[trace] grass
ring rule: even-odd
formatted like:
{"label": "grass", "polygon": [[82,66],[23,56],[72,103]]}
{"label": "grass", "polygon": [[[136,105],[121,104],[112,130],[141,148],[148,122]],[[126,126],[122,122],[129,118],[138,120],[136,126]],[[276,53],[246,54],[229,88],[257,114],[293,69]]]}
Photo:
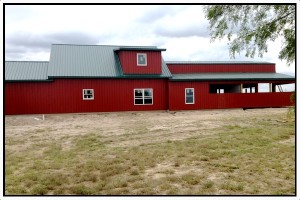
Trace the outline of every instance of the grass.
{"label": "grass", "polygon": [[[294,143],[286,143],[295,133],[294,120],[289,120],[284,123],[273,124],[275,118],[281,119],[281,114],[265,121],[257,117],[252,119],[253,125],[249,126],[236,124],[237,119],[226,121],[226,125],[210,130],[212,134],[194,136],[179,140],[168,140],[144,144],[137,146],[113,147],[104,141],[108,139],[98,132],[91,132],[81,136],[69,137],[73,145],[65,151],[63,147],[63,140],[45,141],[37,135],[34,139],[36,143],[29,145],[24,151],[15,151],[13,147],[21,145],[23,140],[19,138],[6,138],[5,153],[5,194],[31,194],[36,195],[59,194],[75,194],[84,195],[107,194],[117,195],[126,194],[140,195],[163,194],[192,194],[196,195],[223,194],[261,194],[280,195],[295,194],[295,148]],[[146,128],[139,124],[138,130],[134,134],[134,138],[138,137],[138,133],[143,132],[146,136]],[[48,132],[37,129],[39,133]],[[120,140],[125,139],[123,134]],[[246,123],[250,119],[244,119]]]}

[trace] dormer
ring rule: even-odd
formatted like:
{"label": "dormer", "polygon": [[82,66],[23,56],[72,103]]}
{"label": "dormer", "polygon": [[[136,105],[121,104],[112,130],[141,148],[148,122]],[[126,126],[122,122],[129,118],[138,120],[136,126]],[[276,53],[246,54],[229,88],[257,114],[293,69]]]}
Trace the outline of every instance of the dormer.
{"label": "dormer", "polygon": [[155,47],[121,47],[119,48],[114,50],[117,54],[119,58],[121,64],[122,70],[124,74],[156,74],[154,75],[162,74],[162,60],[161,51],[165,51],[167,49],[159,49]]}

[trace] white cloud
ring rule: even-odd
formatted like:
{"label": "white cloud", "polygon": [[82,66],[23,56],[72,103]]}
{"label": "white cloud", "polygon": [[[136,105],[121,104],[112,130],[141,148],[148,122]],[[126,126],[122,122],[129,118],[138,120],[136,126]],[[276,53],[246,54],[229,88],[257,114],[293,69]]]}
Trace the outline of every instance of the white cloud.
{"label": "white cloud", "polygon": [[155,28],[155,32],[156,32],[160,35],[162,35],[168,37],[189,37],[194,36],[209,37],[209,33],[207,29],[208,25],[208,23],[205,19],[204,15],[202,11],[202,6],[190,6],[192,7],[187,7],[179,12],[175,14],[171,15],[168,15],[161,19],[155,24],[154,23]]}
{"label": "white cloud", "polygon": [[[197,60],[222,61],[230,60],[228,48],[226,39],[210,43],[208,24],[200,5],[27,5],[23,6],[19,5],[5,5],[5,29],[6,59],[23,59],[42,60],[50,56],[45,56],[50,50],[50,43],[78,43],[80,44],[89,43],[112,45],[153,45],[168,49],[163,54],[165,60],[182,60],[193,61]],[[295,66],[287,67],[284,61],[278,60],[278,55],[281,45],[280,39],[275,42],[269,44],[269,52],[265,54],[263,58],[254,58],[254,60],[273,62],[277,63],[277,71],[293,73],[295,70]],[[253,60],[253,59],[244,57],[243,53],[236,56],[236,60]]]}

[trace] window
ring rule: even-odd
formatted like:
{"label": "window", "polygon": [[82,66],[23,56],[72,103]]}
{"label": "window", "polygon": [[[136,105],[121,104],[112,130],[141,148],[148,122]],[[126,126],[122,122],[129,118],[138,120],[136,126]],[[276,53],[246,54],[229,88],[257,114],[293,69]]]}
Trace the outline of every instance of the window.
{"label": "window", "polygon": [[83,89],[83,100],[93,100],[94,98],[94,90],[92,89]]}
{"label": "window", "polygon": [[147,54],[145,53],[138,53],[137,56],[137,65],[140,66],[147,66]]}
{"label": "window", "polygon": [[194,88],[186,88],[185,91],[185,104],[194,104]]}
{"label": "window", "polygon": [[151,89],[134,89],[134,105],[152,105],[153,103],[153,90]]}

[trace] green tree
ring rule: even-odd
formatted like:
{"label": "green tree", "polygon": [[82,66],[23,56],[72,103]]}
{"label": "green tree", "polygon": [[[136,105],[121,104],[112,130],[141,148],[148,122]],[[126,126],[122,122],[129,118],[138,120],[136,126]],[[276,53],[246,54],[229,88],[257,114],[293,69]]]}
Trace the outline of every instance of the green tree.
{"label": "green tree", "polygon": [[296,5],[291,5],[216,5],[204,6],[204,10],[206,17],[209,21],[212,41],[216,39],[221,39],[227,36],[229,43],[230,56],[234,58],[236,53],[239,53],[245,51],[245,56],[253,58],[257,53],[260,58],[268,49],[268,41],[274,41],[278,38],[282,38],[282,48],[279,54],[279,59],[286,60],[289,65],[295,61],[295,15]]}

